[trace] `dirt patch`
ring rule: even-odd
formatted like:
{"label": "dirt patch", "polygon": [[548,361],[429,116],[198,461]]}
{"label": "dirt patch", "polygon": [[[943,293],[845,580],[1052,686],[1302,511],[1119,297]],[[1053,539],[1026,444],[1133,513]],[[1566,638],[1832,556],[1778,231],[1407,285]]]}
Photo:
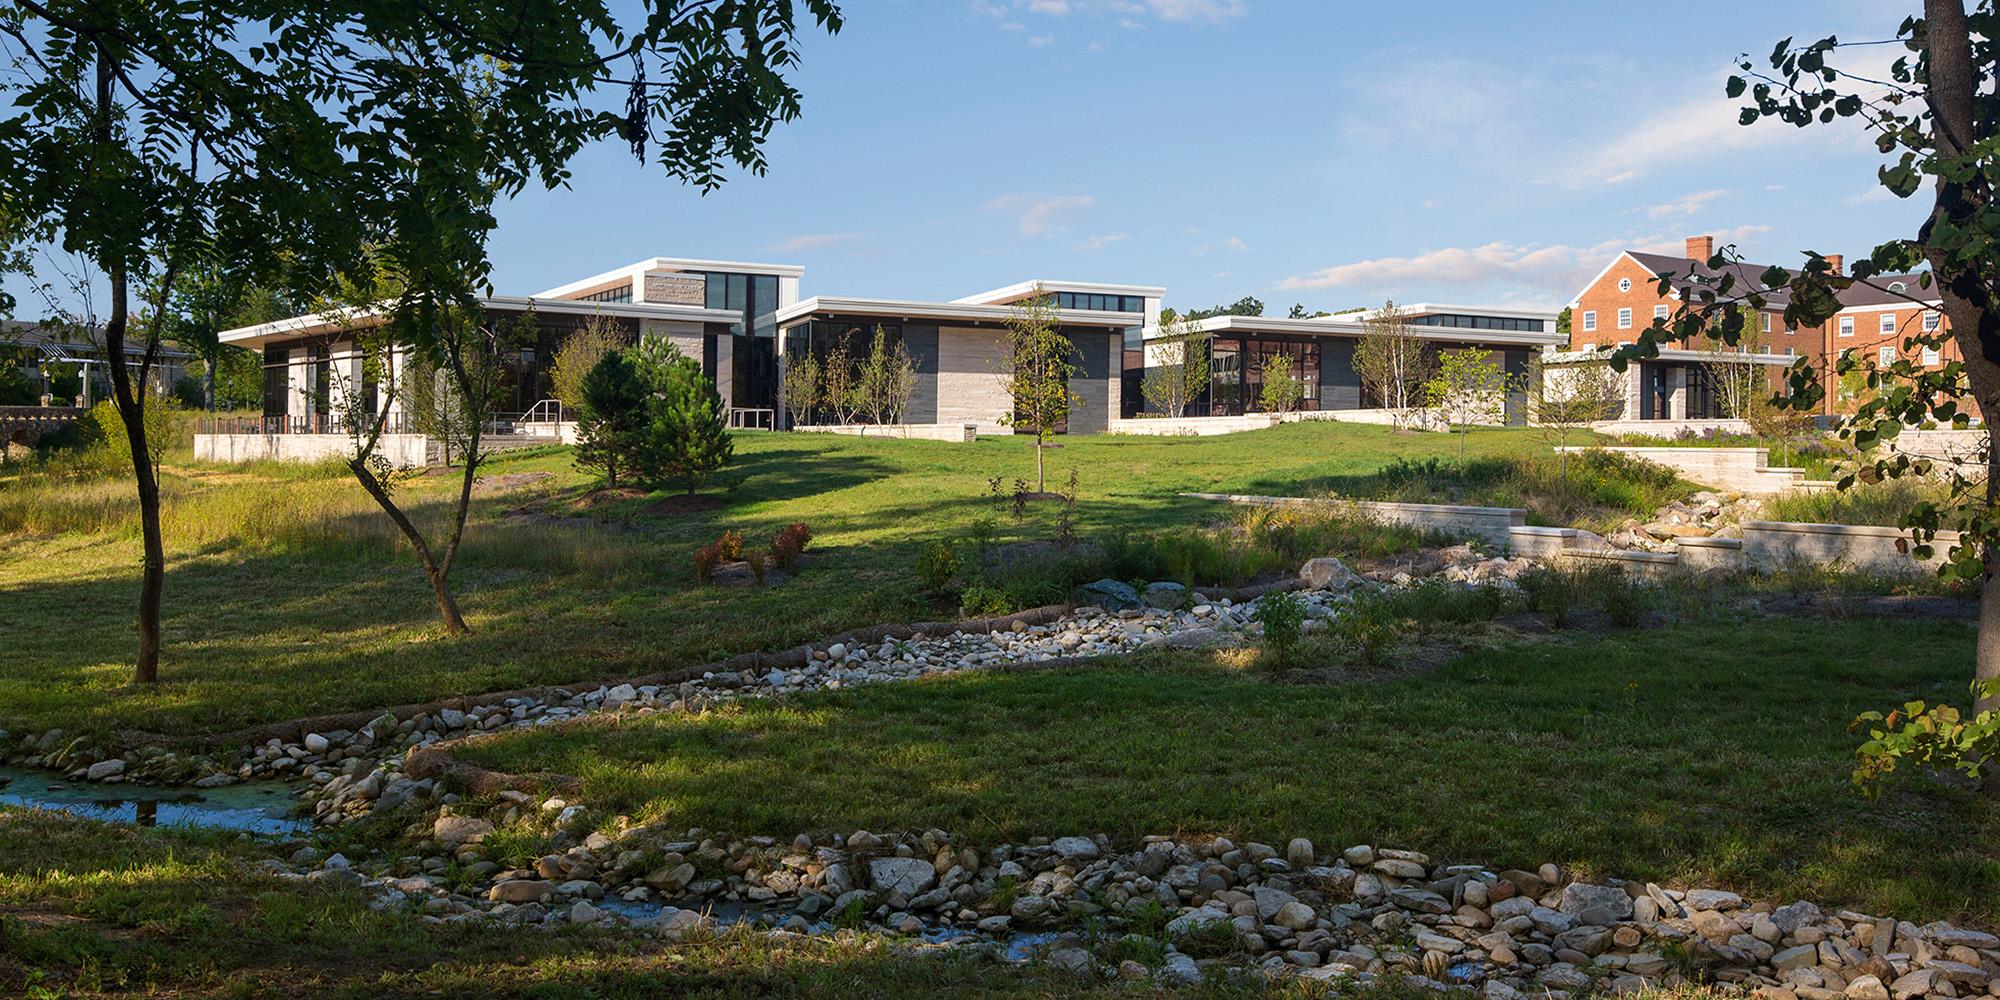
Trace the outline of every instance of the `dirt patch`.
{"label": "dirt patch", "polygon": [[549,472],[525,472],[523,473],[508,473],[491,476],[483,476],[476,478],[474,486],[475,492],[484,493],[494,493],[511,491],[553,478],[554,474]]}
{"label": "dirt patch", "polygon": [[641,499],[649,495],[649,491],[636,487],[626,486],[622,487],[601,487],[585,493],[575,501],[575,506],[582,510],[593,510],[609,505]]}

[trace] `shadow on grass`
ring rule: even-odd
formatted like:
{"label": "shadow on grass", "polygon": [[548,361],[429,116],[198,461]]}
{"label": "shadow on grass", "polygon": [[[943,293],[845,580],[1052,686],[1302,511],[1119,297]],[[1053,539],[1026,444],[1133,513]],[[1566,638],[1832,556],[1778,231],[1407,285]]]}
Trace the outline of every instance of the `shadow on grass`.
{"label": "shadow on grass", "polygon": [[[605,810],[742,834],[941,827],[983,842],[1104,831],[1129,843],[1148,833],[1221,833],[1279,843],[1300,835],[1326,846],[1369,842],[1428,850],[1442,859],[1530,867],[1551,860],[1598,874],[1717,885],[1927,918],[1989,912],[2000,874],[1993,848],[2000,810],[1968,792],[1920,781],[1879,802],[1861,798],[1847,782],[1854,740],[1845,730],[1855,713],[1916,696],[1947,699],[1960,693],[1972,635],[1961,623],[1852,622],[1774,627],[1762,622],[1676,629],[1476,654],[1428,676],[1393,683],[1331,687],[1275,686],[1183,660],[1142,668],[977,674],[737,707],[722,712],[517,734],[472,752],[478,763],[521,774],[544,769],[584,779],[583,799]],[[1760,667],[1746,673],[1741,656],[1752,648]]]}

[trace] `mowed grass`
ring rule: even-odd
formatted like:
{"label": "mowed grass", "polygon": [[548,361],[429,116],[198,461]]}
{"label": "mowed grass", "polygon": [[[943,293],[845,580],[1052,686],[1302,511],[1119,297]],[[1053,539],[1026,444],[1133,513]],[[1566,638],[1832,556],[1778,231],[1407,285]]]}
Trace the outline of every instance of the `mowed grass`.
{"label": "mowed grass", "polygon": [[[1331,995],[1320,985],[1267,985],[1249,976],[1182,989],[1081,977],[1048,968],[1011,968],[967,957],[919,960],[898,956],[881,937],[816,938],[777,943],[743,931],[676,945],[579,927],[551,933],[430,925],[410,912],[370,910],[364,894],[323,884],[288,884],[256,868],[269,849],[230,838],[93,823],[55,813],[0,809],[0,995],[27,997],[151,996],[359,1000],[408,997],[595,998],[599,1000],[870,997],[1059,998],[1066,997],[1307,998]],[[1373,990],[1364,1000],[1420,1000],[1419,990]]]}
{"label": "mowed grass", "polygon": [[1763,897],[1800,898],[1915,918],[1989,917],[2000,882],[2000,813],[1990,801],[1928,780],[1897,782],[1881,800],[1865,799],[1849,784],[1854,714],[1916,698],[1962,700],[1974,637],[1969,623],[1756,618],[1525,644],[1473,654],[1427,675],[1377,683],[1278,685],[1190,655],[1104,669],[988,672],[729,707],[698,716],[656,715],[502,736],[464,751],[474,762],[518,774],[546,770],[583,779],[581,799],[602,812],[741,834],[942,828],[987,844],[1036,836],[1107,833],[1129,844],[1144,834],[1223,834],[1281,845],[1299,835],[1333,848],[1361,842],[1418,849],[1442,859],[1530,868],[1551,860],[1589,873],[1728,887]]}
{"label": "mowed grass", "polygon": [[[655,511],[657,497],[618,502],[593,512],[610,526],[506,518],[524,505],[566,507],[593,485],[566,450],[494,461],[488,474],[548,473],[540,481],[479,494],[455,579],[473,636],[454,640],[443,635],[417,564],[384,516],[338,466],[172,467],[166,476],[168,557],[161,685],[141,690],[128,686],[140,547],[130,484],[111,480],[55,481],[13,472],[0,480],[0,728],[196,734],[324,713],[674,668],[756,649],[782,648],[855,626],[933,616],[909,570],[918,548],[929,539],[962,537],[979,517],[997,517],[1001,538],[1050,536],[1055,510],[1043,504],[1018,525],[990,500],[988,478],[1032,475],[1033,450],[1026,439],[988,438],[971,445],[742,433],[727,483],[710,489],[726,506],[694,514]],[[1370,472],[1399,457],[1455,456],[1459,442],[1440,434],[1402,434],[1377,426],[1311,423],[1214,438],[1068,438],[1048,458],[1052,485],[1079,473],[1079,529],[1089,537],[1221,516],[1216,504],[1177,497],[1183,490],[1286,494],[1332,478]],[[689,558],[694,548],[733,527],[757,545],[794,520],[814,528],[813,559],[790,583],[760,591],[697,586]],[[1538,452],[1547,446],[1534,430],[1480,430],[1466,444],[1473,457]],[[455,476],[415,479],[401,493],[423,523],[440,524]]]}

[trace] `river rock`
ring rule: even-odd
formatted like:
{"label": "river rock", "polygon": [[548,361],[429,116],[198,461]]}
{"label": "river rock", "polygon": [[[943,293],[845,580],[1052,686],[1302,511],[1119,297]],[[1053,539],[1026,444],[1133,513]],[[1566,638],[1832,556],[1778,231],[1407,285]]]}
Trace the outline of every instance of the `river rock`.
{"label": "river rock", "polygon": [[114,758],[92,764],[86,770],[87,779],[93,781],[102,781],[111,777],[120,775],[124,772],[126,765],[123,759]]}
{"label": "river rock", "polygon": [[927,890],[937,883],[937,874],[931,862],[915,858],[879,858],[870,861],[868,869],[872,885],[878,890],[907,897],[915,896]]}
{"label": "river rock", "polygon": [[1161,581],[1148,583],[1140,597],[1146,606],[1163,610],[1177,610],[1188,603],[1189,593],[1186,587],[1178,583]]}
{"label": "river rock", "polygon": [[482,818],[468,816],[442,815],[434,822],[432,834],[434,838],[448,845],[459,845],[477,843],[493,833],[495,828],[491,822]]}
{"label": "river rock", "polygon": [[1360,580],[1338,557],[1324,556],[1307,560],[1301,567],[1298,576],[1308,586],[1317,590],[1329,590],[1345,592]]}
{"label": "river rock", "polygon": [[1052,842],[1052,847],[1064,860],[1086,862],[1096,860],[1100,855],[1100,851],[1096,843],[1089,838],[1074,836],[1058,837]]}
{"label": "river rock", "polygon": [[522,904],[537,902],[555,896],[555,887],[553,883],[540,879],[518,879],[494,884],[488,891],[488,899],[495,902]]}
{"label": "river rock", "polygon": [[1106,578],[1078,587],[1079,602],[1112,611],[1134,609],[1144,606],[1140,594],[1128,584],[1112,579]]}

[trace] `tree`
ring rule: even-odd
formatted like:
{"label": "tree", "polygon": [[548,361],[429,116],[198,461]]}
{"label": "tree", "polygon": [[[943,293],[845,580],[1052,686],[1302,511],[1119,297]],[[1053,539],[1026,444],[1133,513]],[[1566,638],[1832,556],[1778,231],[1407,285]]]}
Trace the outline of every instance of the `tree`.
{"label": "tree", "polygon": [[619,468],[632,468],[641,445],[641,436],[649,417],[648,408],[652,393],[623,353],[614,350],[604,353],[583,379],[580,387],[577,465],[604,470],[608,487],[617,487]]}
{"label": "tree", "polygon": [[559,345],[549,367],[554,397],[567,409],[580,412],[585,406],[584,381],[608,354],[614,353],[632,344],[633,337],[612,318],[600,315],[592,315]]}
{"label": "tree", "polygon": [[1503,421],[1506,395],[1516,387],[1517,380],[1510,379],[1489,350],[1467,348],[1443,353],[1435,375],[1425,384],[1426,397],[1439,412],[1450,428],[1459,435],[1459,462],[1464,464],[1466,439],[1474,425],[1493,424]]}
{"label": "tree", "polygon": [[899,423],[915,385],[915,363],[904,343],[899,338],[892,344],[884,327],[878,324],[875,328],[867,358],[861,364],[854,391],[858,410],[868,416],[873,424],[884,425]]}
{"label": "tree", "polygon": [[[1572,308],[1567,306],[1557,313],[1555,331],[1568,338],[1572,331]],[[1563,342],[1567,345],[1569,341]]]}
{"label": "tree", "polygon": [[1424,401],[1423,386],[1431,377],[1436,366],[1435,356],[1428,342],[1417,335],[1404,312],[1391,300],[1363,321],[1363,334],[1355,346],[1353,365],[1362,382],[1362,391],[1380,399],[1382,407],[1390,411],[1395,426],[1403,429]]}
{"label": "tree", "polygon": [[1303,304],[1295,303],[1288,312],[1288,318],[1295,319],[1305,319],[1326,317],[1332,314],[1322,310],[1314,310],[1309,312]]}
{"label": "tree", "polygon": [[1159,334],[1147,347],[1150,355],[1141,384],[1141,394],[1146,403],[1177,419],[1184,414],[1186,406],[1209,388],[1211,377],[1210,366],[1209,335],[1192,321],[1182,317],[1162,317]]}
{"label": "tree", "polygon": [[788,352],[782,379],[783,402],[791,417],[791,426],[809,424],[814,418],[816,409],[823,404],[824,381],[821,363],[809,348]]}
{"label": "tree", "polygon": [[[1231,315],[1251,317],[1263,316],[1265,304],[1255,297],[1247,295],[1233,303],[1202,309],[1196,309],[1183,314],[1179,314],[1179,318],[1191,321],[1196,321],[1217,316]],[[1162,310],[1162,320],[1177,315],[1170,310]]]}
{"label": "tree", "polygon": [[1300,378],[1294,374],[1294,361],[1290,355],[1283,353],[1274,353],[1266,357],[1261,368],[1261,385],[1258,402],[1265,411],[1283,414],[1290,412],[1300,401],[1303,391],[1303,384]]}
{"label": "tree", "polygon": [[1739,331],[1732,343],[1718,337],[1707,338],[1702,347],[1702,370],[1709,380],[1724,416],[1731,419],[1740,419],[1746,416],[1755,398],[1769,396],[1772,390],[1763,366],[1750,359],[1748,355],[1761,353],[1763,345],[1760,314],[1745,306],[1731,311],[1729,318]]}
{"label": "tree", "polygon": [[1550,366],[1538,352],[1531,360],[1529,404],[1530,417],[1553,442],[1559,457],[1559,477],[1566,485],[1568,444],[1571,435],[1592,423],[1615,418],[1624,404],[1624,375],[1612,368],[1607,354],[1597,355],[1578,362]]}
{"label": "tree", "polygon": [[851,352],[849,332],[843,330],[835,334],[835,341],[821,364],[821,377],[819,402],[830,411],[836,424],[846,425],[855,423],[858,415],[859,379],[856,365]]}
{"label": "tree", "polygon": [[[1835,292],[1860,284],[1915,304],[1916,294],[1890,287],[1883,275],[1929,266],[1919,286],[1934,287],[1949,325],[1906,338],[1901,359],[1887,366],[1848,355],[1838,360],[1835,375],[1861,370],[1872,394],[1839,421],[1838,432],[1864,451],[1919,422],[1965,427],[1975,412],[1990,419],[2000,412],[2000,214],[1994,211],[1995,183],[2000,173],[1993,136],[2000,133],[2000,106],[1987,95],[2000,61],[1993,0],[1980,0],[1969,17],[1963,0],[1924,0],[1922,16],[1905,18],[1896,33],[1902,50],[1886,74],[1857,75],[1833,64],[1844,44],[1830,36],[1801,46],[1781,40],[1762,61],[1743,55],[1724,92],[1731,98],[1747,98],[1738,119],[1746,127],[1770,118],[1799,128],[1849,119],[1872,133],[1878,149],[1892,161],[1878,169],[1878,180],[1894,197],[1911,198],[1929,181],[1927,218],[1912,236],[1886,241],[1842,274],[1814,251],[1797,270],[1772,266],[1747,287],[1730,275],[1686,299],[1668,325],[1658,324],[1618,354],[1620,362],[1657,355],[1659,343],[1680,336],[1740,337],[1742,330],[1715,323],[1743,305],[1762,310],[1777,290],[1785,293],[1785,320],[1793,326],[1818,326],[1838,311]],[[1950,488],[1946,501],[1919,504],[1903,518],[1914,556],[1931,556],[1940,531],[1960,532],[1946,555],[1943,575],[1977,581],[1982,596],[1974,665],[1976,727],[2000,723],[2000,544],[2000,442],[1988,440],[1982,475],[1901,453],[1865,456],[1840,487],[1913,475],[1941,474]],[[1914,731],[1944,721],[1919,707],[1894,724],[1881,718],[1861,754],[1892,762]],[[1828,391],[1824,375],[1803,360],[1791,368],[1784,405],[1811,413]],[[1963,359],[1929,371],[1911,359],[1916,348],[1937,346],[1953,340]],[[1708,262],[1715,267],[1741,259],[1726,246]],[[1988,790],[2000,792],[2000,769],[1985,766]],[[1662,294],[1674,276],[1662,275]]]}
{"label": "tree", "polygon": [[725,411],[713,381],[703,375],[699,362],[676,354],[667,362],[639,366],[639,373],[652,394],[644,440],[638,458],[641,473],[651,482],[675,482],[691,494],[733,458],[733,442],[728,433]]}
{"label": "tree", "polygon": [[1046,493],[1044,453],[1057,425],[1065,423],[1073,407],[1079,402],[1069,387],[1069,380],[1081,372],[1076,362],[1076,347],[1060,330],[1056,299],[1037,286],[1029,296],[1015,305],[1006,321],[1008,345],[1002,360],[1005,388],[1013,403],[1013,412],[1001,418],[1017,430],[1027,428],[1035,435],[1036,493]]}
{"label": "tree", "polygon": [[[252,282],[283,270],[307,299],[323,294],[337,272],[358,269],[371,242],[405,281],[393,309],[395,334],[461,382],[458,345],[449,341],[490,276],[486,248],[495,198],[567,181],[569,161],[585,146],[608,138],[626,141],[640,157],[657,142],[666,176],[710,191],[727,163],[762,172],[762,143],[776,124],[797,117],[799,96],[783,75],[798,63],[794,46],[799,8],[831,32],[842,23],[833,0],[745,0],[655,8],[637,25],[623,26],[602,0],[530,0],[503,17],[473,0],[428,0],[415,17],[409,5],[210,0],[206,2],[25,0],[0,8],[0,32],[15,43],[12,114],[0,135],[0,202],[20,229],[0,231],[10,246],[51,241],[102,270],[110,297],[103,335],[113,391],[131,447],[143,545],[135,680],[157,679],[164,561],[158,484],[146,464],[143,411],[165,324],[132,324],[134,289],[168,288],[211,247],[227,247],[233,270]],[[471,93],[463,67],[484,65],[489,86]]]}

